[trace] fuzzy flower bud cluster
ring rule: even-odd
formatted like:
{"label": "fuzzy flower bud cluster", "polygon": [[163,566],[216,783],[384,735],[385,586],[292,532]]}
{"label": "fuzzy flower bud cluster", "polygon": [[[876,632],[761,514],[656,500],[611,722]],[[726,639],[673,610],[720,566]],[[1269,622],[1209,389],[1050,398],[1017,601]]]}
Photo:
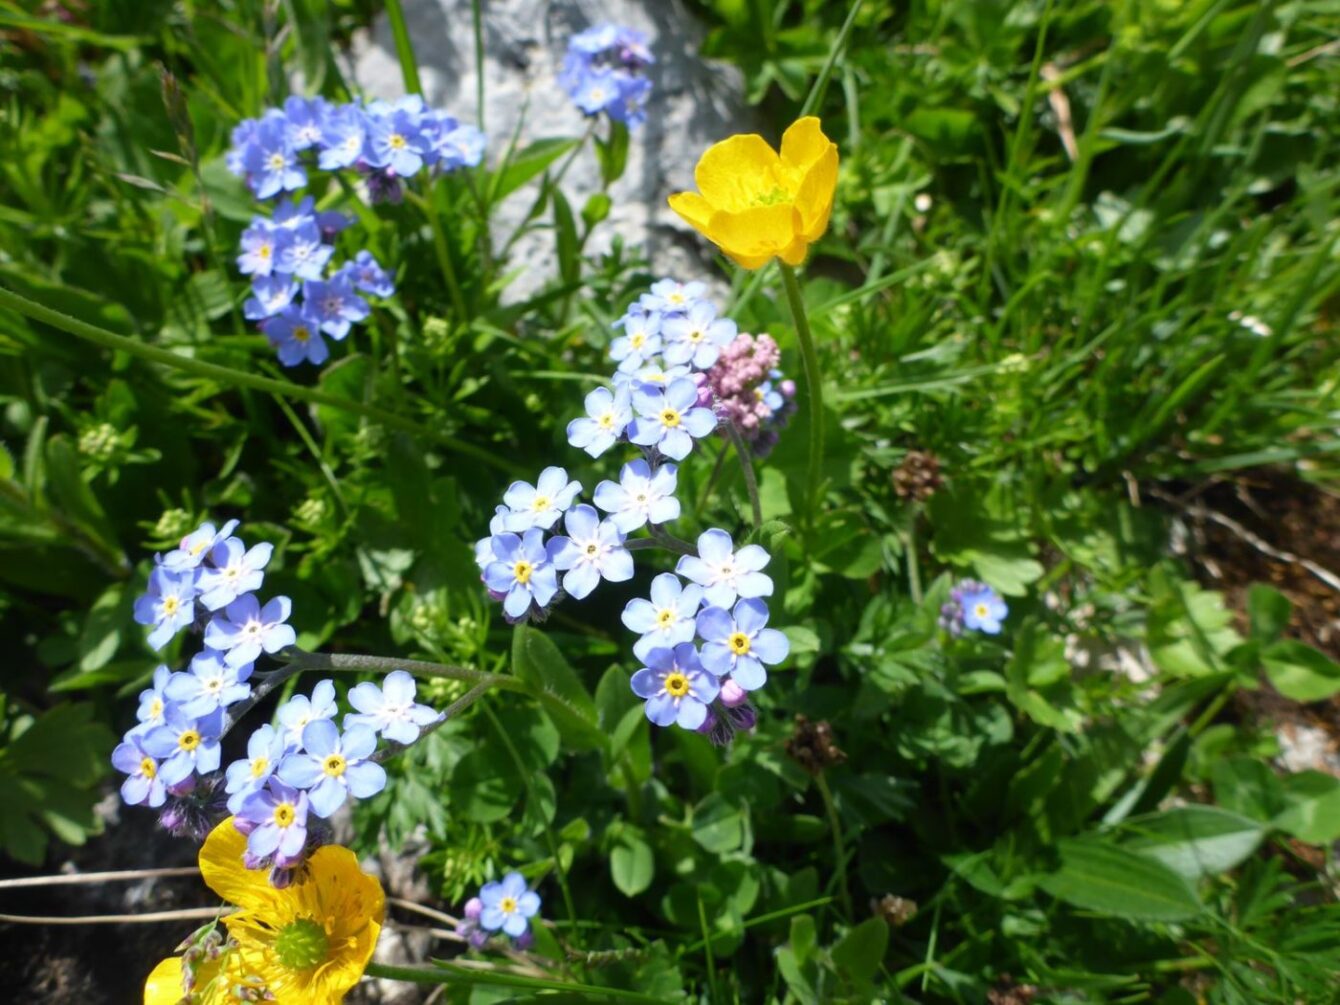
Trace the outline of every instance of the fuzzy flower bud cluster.
{"label": "fuzzy flower bud cluster", "polygon": [[795,409],[795,382],[784,378],[779,368],[781,351],[770,336],[741,333],[723,349],[717,361],[702,379],[710,390],[716,413],[726,421],[735,423],[756,457],[766,456],[776,444],[781,429],[785,427]]}

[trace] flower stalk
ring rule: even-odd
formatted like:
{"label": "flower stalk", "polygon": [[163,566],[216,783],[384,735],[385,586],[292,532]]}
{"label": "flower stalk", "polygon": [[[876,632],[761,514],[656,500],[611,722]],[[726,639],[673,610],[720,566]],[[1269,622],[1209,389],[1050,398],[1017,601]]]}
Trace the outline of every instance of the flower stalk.
{"label": "flower stalk", "polygon": [[802,292],[796,272],[791,266],[778,261],[788,302],[795,324],[802,357],[809,402],[809,444],[806,495],[808,516],[813,520],[822,496],[820,483],[822,476],[824,452],[824,437],[822,383],[812,333],[805,310]]}

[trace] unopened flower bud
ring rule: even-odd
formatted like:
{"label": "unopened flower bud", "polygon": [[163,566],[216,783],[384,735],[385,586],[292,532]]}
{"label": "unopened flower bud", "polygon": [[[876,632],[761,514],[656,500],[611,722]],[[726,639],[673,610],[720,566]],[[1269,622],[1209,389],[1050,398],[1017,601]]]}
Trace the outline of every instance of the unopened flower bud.
{"label": "unopened flower bud", "polygon": [[463,913],[464,917],[472,921],[476,921],[480,918],[482,911],[482,901],[477,897],[472,897],[465,904]]}
{"label": "unopened flower bud", "polygon": [[734,679],[729,679],[720,686],[720,701],[728,708],[735,708],[748,701],[748,694]]}

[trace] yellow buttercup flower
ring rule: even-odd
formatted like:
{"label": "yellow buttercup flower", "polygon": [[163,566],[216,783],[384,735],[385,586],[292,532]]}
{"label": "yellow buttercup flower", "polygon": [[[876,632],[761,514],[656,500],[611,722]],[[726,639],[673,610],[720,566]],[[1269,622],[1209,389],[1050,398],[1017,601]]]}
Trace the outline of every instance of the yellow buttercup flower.
{"label": "yellow buttercup flower", "polygon": [[836,145],[825,136],[816,117],[805,117],[792,124],[783,135],[780,155],[757,134],[735,135],[710,147],[699,160],[694,173],[699,192],[679,192],[668,199],[672,209],[743,268],[758,269],[777,256],[790,266],[802,264],[809,246],[827,230],[836,187],[839,159]]}
{"label": "yellow buttercup flower", "polygon": [[[267,869],[250,870],[242,863],[247,839],[237,831],[230,816],[211,832],[200,851],[199,862],[204,881],[237,910],[222,916],[231,941],[217,961],[202,962],[196,969],[190,1005],[216,1005],[237,1000],[232,990],[241,986],[281,1005],[337,1005],[362,976],[375,947],[384,918],[384,895],[378,880],[362,872],[351,850],[335,845],[318,848],[285,889],[275,889],[269,882]],[[180,956],[162,960],[146,980],[144,1005],[176,1005],[183,1000],[183,968]]]}
{"label": "yellow buttercup flower", "polygon": [[270,885],[266,870],[248,870],[243,863],[246,841],[228,818],[207,837],[199,855],[204,882],[239,909],[223,918],[230,936],[238,944],[233,951],[240,972],[257,977],[280,1005],[337,1005],[361,977],[371,957],[384,919],[384,895],[378,880],[362,872],[351,850],[330,844],[316,850],[288,888],[276,889]]}

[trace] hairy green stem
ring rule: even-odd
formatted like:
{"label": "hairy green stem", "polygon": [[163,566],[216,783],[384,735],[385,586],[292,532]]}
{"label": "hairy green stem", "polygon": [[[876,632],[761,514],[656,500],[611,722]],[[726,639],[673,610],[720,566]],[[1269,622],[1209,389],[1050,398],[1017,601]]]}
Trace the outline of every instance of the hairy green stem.
{"label": "hairy green stem", "polygon": [[798,278],[793,268],[779,261],[779,265],[789,306],[794,320],[800,345],[808,393],[810,426],[809,435],[808,481],[806,488],[807,514],[812,523],[822,496],[819,483],[822,476],[824,441],[822,386],[817,357]]}
{"label": "hairy green stem", "polygon": [[508,690],[530,693],[530,689],[526,683],[513,676],[426,661],[359,654],[333,653],[310,653],[293,647],[281,651],[280,657],[299,670],[360,671],[387,672],[399,669],[418,676],[452,679]]}
{"label": "hairy green stem", "polygon": [[416,193],[407,193],[411,201],[421,209],[429,224],[433,237],[434,250],[439,266],[448,289],[456,319],[462,325],[468,324],[469,317],[462,288],[459,282],[444,229],[432,197],[432,185],[430,181],[427,196]]}
{"label": "hairy green stem", "polygon": [[314,388],[252,374],[245,371],[203,361],[100,328],[35,302],[0,286],[0,306],[108,349],[219,382],[230,387],[251,389],[325,406],[359,415],[388,427],[402,430],[433,441],[457,453],[468,456],[510,473],[518,469],[516,465],[492,452],[425,427],[410,419],[388,410]]}
{"label": "hairy green stem", "polygon": [[652,538],[668,550],[678,554],[692,556],[698,554],[696,546],[670,534],[658,525],[649,525],[648,529]]}
{"label": "hairy green stem", "polygon": [[815,782],[823,802],[831,831],[836,859],[835,867],[838,873],[841,898],[846,917],[849,921],[854,917],[847,877],[847,859],[840,818],[829,786],[822,771],[815,775]]}
{"label": "hairy green stem", "polygon": [[496,970],[474,970],[443,963],[433,967],[406,967],[369,962],[364,971],[365,976],[434,985],[466,985],[481,984],[542,990],[564,991],[600,999],[646,1003],[650,1005],[661,1005],[665,999],[635,992],[575,982],[533,977]]}
{"label": "hairy green stem", "polygon": [[370,760],[380,762],[385,761],[404,752],[412,747],[456,717],[496,685],[490,681],[485,680],[474,685],[460,698],[450,704],[443,710],[438,720],[422,728],[418,737],[409,743],[379,749]]}
{"label": "hairy green stem", "polygon": [[739,459],[747,492],[751,505],[753,521],[755,529],[762,526],[762,512],[756,477],[750,452],[741,432],[733,420],[727,419],[724,424],[727,435]]}

